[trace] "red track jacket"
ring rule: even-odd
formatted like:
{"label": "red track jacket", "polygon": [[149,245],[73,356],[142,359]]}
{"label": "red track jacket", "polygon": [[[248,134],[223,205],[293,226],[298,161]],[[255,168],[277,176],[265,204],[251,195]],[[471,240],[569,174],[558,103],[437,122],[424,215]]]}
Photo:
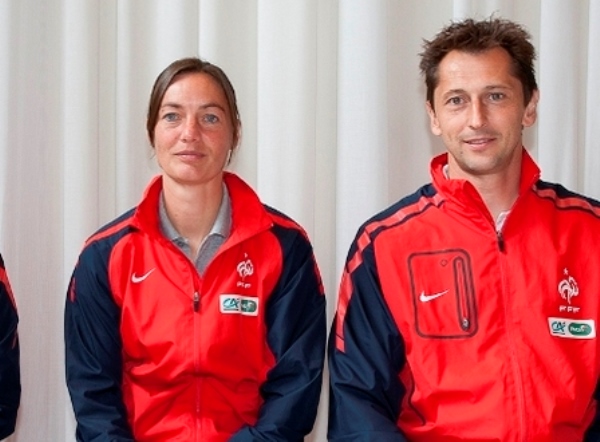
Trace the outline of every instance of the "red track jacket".
{"label": "red track jacket", "polygon": [[309,241],[299,226],[284,216],[261,204],[254,192],[234,174],[225,174],[232,205],[232,231],[201,277],[190,260],[159,231],[158,203],[162,182],[160,177],[152,182],[139,206],[103,228],[87,241],[71,279],[65,313],[65,331],[67,382],[77,421],[77,440],[82,441],[260,441],[299,441],[312,429],[320,393],[325,339],[325,300],[321,281]]}
{"label": "red track jacket", "polygon": [[500,442],[582,442],[599,440],[597,407],[600,366],[598,327],[600,312],[600,203],[539,180],[539,170],[524,149],[520,193],[500,233],[496,232],[495,223],[475,188],[467,181],[446,179],[442,170],[448,159],[445,153],[432,161],[433,185],[428,185],[368,221],[359,231],[349,253],[340,288],[339,303],[330,343],[331,402],[329,435],[332,441]]}

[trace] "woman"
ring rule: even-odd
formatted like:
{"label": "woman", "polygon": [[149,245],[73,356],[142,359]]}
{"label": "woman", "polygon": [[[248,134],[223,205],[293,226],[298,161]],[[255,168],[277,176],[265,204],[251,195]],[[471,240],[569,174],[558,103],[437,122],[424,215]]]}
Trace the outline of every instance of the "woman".
{"label": "woman", "polygon": [[310,243],[302,229],[289,218],[262,204],[252,189],[236,175],[223,171],[239,141],[240,123],[234,90],[223,70],[196,57],[175,61],[158,76],[153,88],[148,109],[147,132],[162,173],[150,183],[139,205],[99,230],[86,242],[70,282],[65,312],[66,378],[77,422],[77,441],[211,441],[302,440],[314,423],[321,384],[325,336],[325,297]]}

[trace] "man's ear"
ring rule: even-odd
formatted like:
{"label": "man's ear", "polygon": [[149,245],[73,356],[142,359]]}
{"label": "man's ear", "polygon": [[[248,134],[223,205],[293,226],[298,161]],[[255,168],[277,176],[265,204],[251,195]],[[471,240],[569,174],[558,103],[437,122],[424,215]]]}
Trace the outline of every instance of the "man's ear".
{"label": "man's ear", "polygon": [[523,115],[522,124],[523,127],[530,127],[536,122],[537,118],[537,105],[539,101],[540,93],[539,95],[539,90],[535,89],[533,92],[528,104],[526,105],[525,110]]}
{"label": "man's ear", "polygon": [[430,127],[431,131],[434,135],[439,136],[441,135],[441,129],[439,125],[439,122],[432,104],[431,101],[427,101],[425,105],[430,121]]}

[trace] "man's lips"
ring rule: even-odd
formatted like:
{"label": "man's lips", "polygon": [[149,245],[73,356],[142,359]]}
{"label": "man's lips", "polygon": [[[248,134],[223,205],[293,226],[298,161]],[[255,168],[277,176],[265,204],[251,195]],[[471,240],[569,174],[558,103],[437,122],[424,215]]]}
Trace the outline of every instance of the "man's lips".
{"label": "man's lips", "polygon": [[493,138],[479,138],[478,139],[474,139],[464,140],[469,144],[484,144],[493,141]]}
{"label": "man's lips", "polygon": [[472,137],[463,139],[463,143],[475,148],[480,147],[484,147],[495,141],[497,139],[493,136],[480,136],[476,137]]}

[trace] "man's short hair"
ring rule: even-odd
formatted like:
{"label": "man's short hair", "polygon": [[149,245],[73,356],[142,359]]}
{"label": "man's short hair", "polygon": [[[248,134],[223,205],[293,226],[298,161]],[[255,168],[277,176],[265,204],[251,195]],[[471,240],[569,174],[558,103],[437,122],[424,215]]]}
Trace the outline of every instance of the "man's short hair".
{"label": "man's short hair", "polygon": [[433,101],[434,91],[439,81],[438,73],[439,65],[444,57],[450,52],[454,50],[475,54],[499,47],[507,51],[513,63],[512,74],[521,81],[525,103],[528,104],[537,86],[535,76],[534,61],[536,57],[535,49],[531,42],[531,36],[521,25],[505,19],[489,17],[489,19],[478,21],[470,19],[452,23],[443,29],[430,41],[424,40],[423,46],[424,50],[421,54],[420,70],[425,79],[427,90],[427,99],[433,107]]}

